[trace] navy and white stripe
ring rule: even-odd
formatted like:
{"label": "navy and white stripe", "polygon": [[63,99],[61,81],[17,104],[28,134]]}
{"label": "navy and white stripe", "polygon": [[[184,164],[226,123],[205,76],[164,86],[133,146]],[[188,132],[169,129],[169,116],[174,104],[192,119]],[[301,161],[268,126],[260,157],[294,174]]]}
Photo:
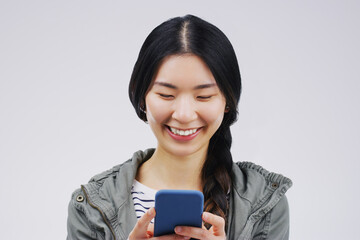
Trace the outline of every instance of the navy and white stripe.
{"label": "navy and white stripe", "polygon": [[[132,197],[137,218],[139,219],[140,218],[144,215],[146,211],[155,206],[155,198],[156,190],[150,188],[146,186],[135,180],[134,179],[133,185],[131,191]],[[153,223],[153,219],[151,222]]]}

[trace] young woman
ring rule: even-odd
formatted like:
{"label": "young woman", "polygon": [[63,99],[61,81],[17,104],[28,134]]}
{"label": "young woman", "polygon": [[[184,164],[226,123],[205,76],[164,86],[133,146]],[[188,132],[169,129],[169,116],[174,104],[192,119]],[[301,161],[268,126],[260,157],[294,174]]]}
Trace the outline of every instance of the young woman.
{"label": "young woman", "polygon": [[[231,44],[225,35],[215,26],[195,16],[188,15],[169,20],[156,27],[146,39],[140,51],[129,85],[129,96],[139,118],[148,123],[157,138],[158,143],[156,148],[136,152],[130,160],[92,178],[89,183],[76,190],[69,205],[68,228],[68,239],[241,239],[288,239],[289,231],[289,217],[287,201],[284,195],[292,183],[288,178],[267,171],[261,167],[247,162],[234,163],[230,150],[232,140],[229,126],[236,121],[238,104],[241,90],[241,80],[237,60]],[[156,191],[162,189],[190,189],[202,191],[205,199],[203,217],[204,227],[198,228],[181,226],[174,228],[177,234],[153,238],[154,198]]]}

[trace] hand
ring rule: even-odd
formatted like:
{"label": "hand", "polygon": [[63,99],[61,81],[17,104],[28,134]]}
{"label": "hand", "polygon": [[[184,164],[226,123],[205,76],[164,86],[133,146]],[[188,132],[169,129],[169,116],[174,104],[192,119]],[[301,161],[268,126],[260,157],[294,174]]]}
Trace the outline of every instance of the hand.
{"label": "hand", "polygon": [[160,240],[189,240],[190,238],[191,237],[178,235],[177,234],[167,235],[159,237],[153,237],[154,232],[154,228],[153,224],[150,223],[153,218],[155,217],[156,213],[154,208],[151,208],[140,218],[129,235],[128,240],[143,240],[147,239]]}
{"label": "hand", "polygon": [[185,236],[202,240],[226,240],[225,225],[225,220],[221,217],[208,212],[204,212],[202,216],[203,221],[212,225],[212,226],[208,231],[205,227],[201,228],[191,227],[179,226],[175,228],[175,233],[179,235]]}

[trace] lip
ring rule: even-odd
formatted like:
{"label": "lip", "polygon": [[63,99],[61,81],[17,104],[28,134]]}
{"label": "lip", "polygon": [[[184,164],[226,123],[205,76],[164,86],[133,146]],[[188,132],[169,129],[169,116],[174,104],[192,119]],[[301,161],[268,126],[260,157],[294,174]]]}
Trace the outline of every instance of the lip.
{"label": "lip", "polygon": [[198,128],[196,132],[190,135],[186,136],[182,136],[174,134],[170,129],[169,126],[165,126],[166,130],[173,139],[179,141],[183,141],[183,142],[192,140],[193,139],[199,134],[202,128]]}

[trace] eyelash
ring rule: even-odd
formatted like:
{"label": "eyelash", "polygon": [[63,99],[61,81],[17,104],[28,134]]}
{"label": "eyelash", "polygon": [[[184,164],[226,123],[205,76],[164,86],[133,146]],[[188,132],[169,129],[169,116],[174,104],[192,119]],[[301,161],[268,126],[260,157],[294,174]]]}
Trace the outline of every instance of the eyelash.
{"label": "eyelash", "polygon": [[160,97],[165,98],[167,99],[175,97],[173,95],[159,94]]}
{"label": "eyelash", "polygon": [[199,96],[196,98],[203,100],[207,100],[211,98],[213,96]]}
{"label": "eyelash", "polygon": [[[165,99],[171,99],[175,97],[173,95],[159,94],[159,96]],[[213,96],[197,96],[197,99],[202,100],[208,100]]]}

